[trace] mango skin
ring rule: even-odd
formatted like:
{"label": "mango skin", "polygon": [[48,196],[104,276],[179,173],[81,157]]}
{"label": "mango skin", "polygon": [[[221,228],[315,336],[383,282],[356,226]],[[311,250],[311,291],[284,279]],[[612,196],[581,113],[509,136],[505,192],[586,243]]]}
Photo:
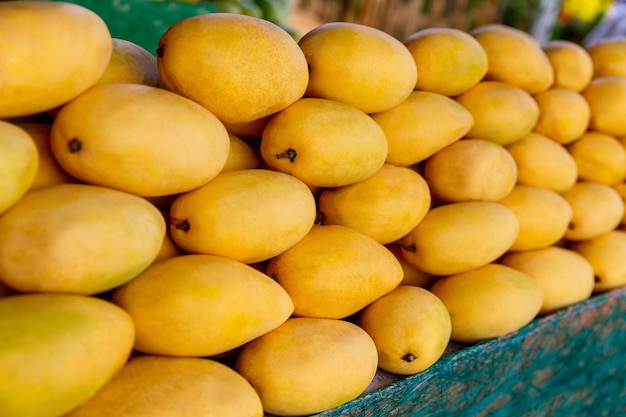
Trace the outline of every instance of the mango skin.
{"label": "mango skin", "polygon": [[225,127],[212,113],[197,103],[164,89],[136,83],[98,84],[62,107],[56,116],[52,126],[50,142],[53,154],[63,169],[74,177],[86,183],[108,187],[147,197],[171,195],[188,191],[204,185],[220,173],[229,155],[230,141]]}
{"label": "mango skin", "polygon": [[36,179],[41,160],[35,141],[29,133],[18,125],[0,119],[0,214],[7,210],[23,197],[33,184]]}
{"label": "mango skin", "polygon": [[173,257],[155,263],[134,279],[114,291],[112,301],[130,313],[137,330],[135,349],[141,352],[160,355],[183,356],[213,356],[234,349],[282,324],[293,313],[293,303],[283,288],[268,276],[241,262],[218,256],[199,254],[192,254]]}
{"label": "mango skin", "polygon": [[212,415],[247,417],[263,417],[263,411],[261,401],[254,389],[244,378],[229,367],[214,360],[203,358],[182,358],[153,355],[133,356],[120,371],[106,385],[87,401],[64,417],[147,417],[151,416],[170,417],[200,417]]}
{"label": "mango skin", "polygon": [[58,292],[84,294],[97,294],[121,285],[136,276],[153,262],[160,250],[166,231],[165,220],[159,210],[145,199],[134,195],[107,188],[83,184],[62,183],[29,191],[21,200],[0,217],[0,275],[4,283],[21,292]]}
{"label": "mango skin", "polygon": [[134,340],[134,325],[129,315],[120,308],[109,302],[100,298],[66,294],[21,294],[0,298],[0,371],[0,414],[4,417],[57,417],[80,405],[107,383],[129,358]]}
{"label": "mango skin", "polygon": [[0,118],[14,117],[31,115],[51,110],[72,99],[93,85],[104,72],[112,52],[112,39],[105,21],[94,12],[80,5],[64,2],[32,1],[34,2],[0,2],[0,31],[3,35],[0,48],[0,55],[11,58],[0,61]]}

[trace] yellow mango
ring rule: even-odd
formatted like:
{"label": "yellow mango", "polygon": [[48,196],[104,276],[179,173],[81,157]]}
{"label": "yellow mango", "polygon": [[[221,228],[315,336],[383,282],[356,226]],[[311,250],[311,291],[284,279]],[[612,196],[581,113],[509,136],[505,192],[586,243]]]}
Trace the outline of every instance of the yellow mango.
{"label": "yellow mango", "polygon": [[444,202],[456,202],[477,200],[486,201],[496,201],[504,197],[511,192],[516,183],[517,177],[517,167],[515,161],[505,147],[489,140],[474,138],[467,138],[455,142],[428,158],[424,164],[424,177],[435,199]]}
{"label": "yellow mango", "polygon": [[176,197],[171,206],[170,213],[170,232],[175,242],[184,250],[191,253],[203,253],[228,257],[248,264],[263,261],[276,256],[295,244],[307,234],[315,222],[316,214],[316,202],[310,190],[303,182],[292,176],[285,173],[262,169],[250,169],[224,172],[204,186]]}
{"label": "yellow mango", "polygon": [[153,262],[159,252],[166,229],[165,221],[158,209],[141,197],[108,188],[84,184],[62,183],[29,191],[21,200],[0,217],[0,275],[6,284],[22,292],[56,292],[88,294],[97,294],[114,288],[132,279]]}
{"label": "yellow mango", "polygon": [[406,38],[403,42],[414,58],[418,71],[418,75],[415,90],[429,91],[452,97],[461,94],[482,80],[488,69],[488,62],[487,55],[480,43],[471,35],[457,28],[433,27],[419,30]]}
{"label": "yellow mango", "polygon": [[39,158],[38,170],[34,180],[29,189],[34,189],[49,185],[60,183],[76,182],[76,180],[67,173],[59,164],[53,155],[50,143],[50,139],[51,125],[46,123],[34,122],[29,122],[25,123],[20,123],[18,126],[25,130],[31,137],[37,147]]}
{"label": "yellow mango", "polygon": [[130,317],[120,308],[101,298],[66,294],[23,294],[0,298],[0,364],[0,415],[15,417],[55,417],[63,415],[86,401],[108,382],[123,366],[131,354],[134,337],[134,326]]}
{"label": "yellow mango", "polygon": [[590,109],[590,119],[589,128],[592,130],[616,136],[621,136],[626,135],[626,76],[605,76],[595,78],[582,93],[589,105]]}
{"label": "yellow mango", "polygon": [[626,148],[621,140],[612,135],[593,131],[587,131],[577,140],[567,146],[567,149],[572,156],[577,165],[578,179],[585,181],[592,181],[608,185],[613,185],[622,182],[626,177]]}
{"label": "yellow mango", "polygon": [[516,239],[510,247],[508,251],[524,251],[542,248],[555,244],[561,240],[567,231],[573,216],[573,209],[565,198],[555,191],[540,187],[517,184],[508,195],[497,201],[512,210],[518,219],[519,225],[519,231]]}
{"label": "yellow mango", "polygon": [[626,286],[626,265],[624,261],[626,254],[626,231],[617,229],[585,240],[571,242],[569,248],[575,251],[584,257],[592,266],[595,276],[594,293],[600,293],[621,287]]}
{"label": "yellow mango", "polygon": [[402,253],[402,248],[400,243],[397,241],[385,245],[396,257],[402,266],[403,272],[403,278],[400,285],[411,285],[425,288],[429,288],[438,277],[431,274],[425,273],[406,261]]}
{"label": "yellow mango", "polygon": [[306,58],[309,70],[309,82],[305,92],[307,97],[330,99],[351,105],[367,113],[374,113],[388,110],[406,99],[415,87],[418,74],[414,59],[402,42],[382,30],[362,24],[347,22],[329,22],[320,25],[304,34],[298,43]]}
{"label": "yellow mango", "polygon": [[538,315],[543,303],[543,293],[540,287],[528,274],[507,266],[495,263],[491,263],[462,273],[441,277],[429,290],[442,301],[450,314],[452,327],[451,340],[462,343],[474,343],[491,338],[504,336],[523,327],[529,323]]}
{"label": "yellow mango", "polygon": [[286,30],[267,20],[241,14],[219,13],[208,13],[183,19],[173,24],[165,31],[160,39],[157,51],[157,64],[163,86],[204,106],[226,123],[246,123],[276,113],[302,97],[306,90],[309,77],[306,58],[296,42]]}
{"label": "yellow mango", "polygon": [[615,37],[608,37],[600,40],[584,48],[590,57],[593,64],[593,78],[616,75],[619,76],[626,76],[626,72],[625,68],[626,62],[626,37],[617,36]]}
{"label": "yellow mango", "polygon": [[112,39],[107,26],[102,18],[87,8],[73,3],[40,1],[18,2],[0,2],[0,55],[11,58],[0,61],[0,77],[2,84],[0,91],[0,118],[24,116],[40,113],[53,109],[69,101],[89,88],[98,80],[105,70],[112,51]]}
{"label": "yellow mango", "polygon": [[269,168],[286,173],[298,178],[309,185],[324,187],[337,187],[352,184],[367,178],[381,168],[387,156],[388,144],[383,130],[370,116],[353,106],[333,100],[317,98],[303,98],[272,117],[265,127],[261,141],[260,150],[262,158]]}
{"label": "yellow mango", "polygon": [[401,240],[402,254],[407,262],[424,272],[435,275],[449,275],[463,272],[480,267],[494,261],[506,252],[517,238],[519,230],[519,222],[514,212],[504,205],[491,201],[468,201],[441,205],[431,209],[423,220]]}
{"label": "yellow mango", "polygon": [[109,62],[104,72],[95,84],[118,83],[132,83],[143,84],[155,87],[159,87],[160,81],[157,65],[156,57],[141,46],[129,40],[117,38],[112,38],[112,50]]}
{"label": "yellow mango", "polygon": [[531,132],[517,141],[505,147],[507,149],[515,161],[517,168],[517,183],[546,188],[558,192],[562,192],[574,185],[578,178],[578,170],[577,165],[573,157],[566,147],[544,135],[535,132]]}
{"label": "yellow mango", "polygon": [[544,135],[562,144],[566,144],[571,143],[580,138],[587,130],[589,126],[591,114],[590,108],[588,103],[581,93],[563,88],[550,88],[542,92],[535,94],[533,97],[539,108],[539,117],[533,130]]}
{"label": "yellow mango", "polygon": [[454,99],[468,110],[474,119],[474,124],[465,136],[490,140],[504,146],[511,144],[523,137],[533,130],[539,118],[540,113],[538,104],[528,92],[512,84],[499,81],[482,81]]}
{"label": "yellow mango", "polygon": [[246,141],[233,134],[229,133],[230,150],[226,161],[221,171],[222,172],[243,169],[254,169],[259,167],[261,158],[257,151],[250,146]]}
{"label": "yellow mango", "polygon": [[216,416],[263,417],[262,403],[254,388],[239,374],[229,367],[217,361],[203,358],[185,358],[150,355],[132,357],[114,377],[92,397],[63,417],[147,417],[152,416],[169,417],[190,416]]}
{"label": "yellow mango", "polygon": [[556,246],[549,246],[543,248],[505,254],[498,262],[502,264],[524,272],[534,280],[543,292],[543,303],[539,313],[541,315],[550,314],[570,305],[586,300],[591,296],[595,286],[594,272],[591,264],[580,254],[570,249]]}
{"label": "yellow mango", "polygon": [[294,316],[330,318],[340,319],[355,313],[374,300],[387,293],[400,284],[403,270],[397,258],[382,244],[370,237],[349,227],[340,225],[315,225],[308,234],[292,247],[268,261],[266,273],[275,279],[286,291],[294,302]]}
{"label": "yellow mango", "polygon": [[587,50],[582,46],[575,42],[563,39],[559,39],[549,41],[543,44],[542,48],[549,60],[554,71],[554,82],[553,87],[569,89],[573,91],[580,92],[586,88],[593,78],[594,66],[593,61]]}
{"label": "yellow mango", "polygon": [[451,319],[446,307],[440,299],[431,292],[426,289],[414,286],[400,285],[389,293],[372,302],[361,311],[357,318],[357,324],[365,330],[373,339],[378,351],[378,366],[385,371],[401,375],[411,375],[422,371],[428,368],[441,358],[450,340],[451,334]]}
{"label": "yellow mango", "polygon": [[437,93],[425,91],[413,91],[406,99],[397,105],[385,111],[370,115],[383,130],[388,143],[388,148],[386,162],[396,165],[408,166],[422,161],[448,145],[463,137],[472,127],[474,123],[473,117],[467,109],[451,98]]}
{"label": "yellow mango", "polygon": [[572,217],[564,238],[570,241],[577,241],[590,239],[611,231],[620,225],[625,213],[625,203],[620,194],[611,186],[591,181],[579,181],[561,194],[568,202],[572,208]]}
{"label": "yellow mango", "polygon": [[230,148],[228,134],[224,126],[210,111],[189,99],[163,89],[146,85],[129,83],[97,85],[62,107],[53,122],[51,134],[51,145],[54,156],[66,172],[83,182],[113,188],[143,196],[161,196],[189,191],[207,183],[219,173],[227,160]]}
{"label": "yellow mango", "polygon": [[295,317],[289,319],[276,329],[250,342],[243,347],[237,358],[235,369],[255,387],[260,397],[266,413],[278,416],[301,416],[316,413],[333,408],[352,400],[362,393],[372,381],[377,371],[377,353],[375,344],[369,335],[357,325],[347,321],[334,319]]}
{"label": "yellow mango", "polygon": [[422,176],[410,168],[385,164],[381,169],[369,177],[357,183],[341,187],[324,189],[318,199],[318,221],[322,224],[336,224],[348,226],[367,235],[384,244],[393,242],[401,238],[414,228],[424,217],[430,208],[431,204],[431,197],[428,185]]}
{"label": "yellow mango", "polygon": [[21,199],[31,187],[36,179],[40,163],[40,158],[38,149],[36,143],[30,134],[24,129],[17,125],[7,121],[0,120],[0,214],[6,211]]}
{"label": "yellow mango", "polygon": [[293,304],[286,292],[272,279],[252,267],[235,260],[213,255],[191,254],[168,258],[153,264],[133,280],[114,290],[112,301],[130,313],[136,327],[135,350],[150,354],[180,356],[209,356],[223,353],[238,347],[278,326],[290,316],[293,310]]}
{"label": "yellow mango", "polygon": [[488,70],[483,80],[502,81],[516,86],[531,94],[535,94],[550,88],[554,82],[554,72],[550,62],[537,39],[528,33],[513,27],[496,23],[488,23],[477,27],[469,32],[482,46],[487,55],[488,61]]}

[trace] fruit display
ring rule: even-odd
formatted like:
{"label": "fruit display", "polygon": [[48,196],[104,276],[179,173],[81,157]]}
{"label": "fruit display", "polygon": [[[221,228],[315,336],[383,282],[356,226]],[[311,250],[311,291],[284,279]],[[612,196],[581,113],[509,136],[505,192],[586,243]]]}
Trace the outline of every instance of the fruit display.
{"label": "fruit display", "polygon": [[[427,28],[400,40],[377,28],[350,22],[323,23],[297,39],[270,18],[242,12],[244,2],[222,2],[223,11],[186,17],[167,27],[154,51],[111,34],[107,24],[93,9],[63,1],[0,1],[0,395],[0,417],[149,417],[212,416],[257,417],[325,415],[378,391],[377,380],[387,377],[399,383],[421,375],[447,358],[538,329],[545,320],[571,308],[622,293],[626,283],[626,105],[626,41],[619,39],[586,48],[565,40],[542,45],[526,32],[494,22],[473,29]],[[568,336],[556,327],[542,336],[552,348]],[[395,415],[415,415],[406,403],[377,410]],[[509,389],[518,392],[537,382],[522,380]],[[527,341],[508,355],[521,354],[533,344]],[[406,385],[394,385],[396,403]],[[617,304],[606,301],[605,314]],[[250,2],[265,8],[273,2]]]}

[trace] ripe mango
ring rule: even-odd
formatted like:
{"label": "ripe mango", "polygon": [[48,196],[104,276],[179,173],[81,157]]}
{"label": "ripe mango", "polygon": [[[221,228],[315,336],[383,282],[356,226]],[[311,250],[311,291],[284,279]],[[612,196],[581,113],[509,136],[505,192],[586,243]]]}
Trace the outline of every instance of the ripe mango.
{"label": "ripe mango", "polygon": [[388,110],[406,99],[414,89],[418,75],[415,61],[407,48],[397,39],[382,30],[366,25],[350,22],[328,22],[320,25],[304,34],[298,43],[306,58],[309,70],[309,81],[306,91],[306,96],[333,100],[351,105],[369,114]]}
{"label": "ripe mango", "polygon": [[3,35],[0,47],[0,55],[6,58],[0,62],[0,78],[3,84],[0,90],[0,118],[17,117],[37,114],[51,110],[69,101],[95,84],[105,70],[112,52],[112,40],[108,27],[102,18],[94,12],[83,6],[67,2],[32,1],[26,2],[0,2],[0,31]]}
{"label": "ripe mango", "polygon": [[442,277],[436,281],[430,289],[445,305],[450,315],[452,325],[451,340],[462,343],[474,343],[491,338],[503,336],[519,329],[527,324],[537,316],[543,304],[543,293],[539,285],[526,273],[501,264],[491,263],[469,271]]}
{"label": "ripe mango", "polygon": [[116,83],[132,83],[143,84],[155,87],[160,86],[160,79],[158,71],[156,57],[141,46],[129,40],[117,38],[112,38],[112,52],[107,66],[104,72],[95,84]]}
{"label": "ripe mango", "polygon": [[433,275],[447,275],[461,273],[487,264],[494,261],[508,250],[517,238],[519,230],[519,222],[513,211],[504,205],[491,201],[466,201],[468,202],[449,203],[432,208],[421,222],[401,240],[402,254],[406,261],[420,270]]}
{"label": "ripe mango", "polygon": [[63,417],[147,417],[151,416],[168,417],[186,416],[191,417],[214,416],[263,417],[263,410],[261,400],[252,386],[239,374],[229,367],[217,361],[204,358],[184,358],[153,355],[133,356],[116,375],[92,397]]}
{"label": "ripe mango", "polygon": [[268,276],[241,262],[218,256],[199,254],[192,254],[171,257],[153,264],[133,280],[114,290],[112,301],[130,313],[136,327],[135,349],[144,353],[179,356],[212,356],[234,349],[282,324],[293,313],[293,303],[284,289]]}
{"label": "ripe mango", "polygon": [[570,242],[569,248],[582,255],[591,265],[595,275],[594,293],[602,293],[617,288],[622,287],[626,285],[626,265],[624,261],[626,254],[626,231],[617,229],[585,240]]}
{"label": "ripe mango", "polygon": [[357,183],[341,187],[324,189],[318,199],[318,214],[321,224],[338,224],[351,227],[367,235],[384,244],[393,242],[401,238],[416,226],[424,217],[430,208],[431,204],[431,197],[429,187],[425,179],[417,172],[407,167],[385,164],[381,169],[369,177]]}
{"label": "ripe mango", "polygon": [[440,299],[427,289],[409,285],[400,285],[389,293],[372,302],[359,313],[357,319],[357,324],[365,330],[372,338],[377,346],[379,362],[379,368],[392,373],[403,375],[411,375],[427,369],[440,359],[449,343],[451,335],[451,319],[446,307]]}
{"label": "ripe mango", "polygon": [[189,99],[160,88],[134,83],[99,84],[62,107],[54,119],[51,132],[51,145],[54,156],[66,172],[85,183],[104,186],[143,196],[162,196],[185,192],[206,184],[221,171],[228,157],[230,146],[228,134],[224,126],[210,111]]}
{"label": "ripe mango", "polygon": [[316,225],[301,240],[281,254],[269,260],[265,272],[275,279],[288,293],[294,304],[294,315],[299,316],[331,318],[344,318],[355,313],[373,301],[399,285],[402,279],[403,270],[397,258],[382,244],[371,237],[347,226],[337,225]]}
{"label": "ripe mango", "polygon": [[255,388],[259,394],[265,411],[269,414],[279,416],[303,416],[327,410],[354,399],[366,389],[376,374],[378,358],[375,344],[369,335],[356,324],[343,320],[321,318],[293,317],[274,330],[246,344],[238,355],[235,370],[245,377]]}
{"label": "ripe mango", "polygon": [[178,195],[172,203],[170,211],[170,232],[175,242],[187,252],[210,254],[227,257],[247,263],[264,261],[281,253],[296,243],[306,235],[315,222],[316,214],[316,206],[314,197],[307,185],[293,176],[280,172],[263,169],[248,169],[223,172],[207,184],[195,190]]}
{"label": "ripe mango", "polygon": [[588,52],[584,47],[577,43],[569,40],[559,39],[549,41],[543,44],[542,49],[547,56],[551,64],[554,71],[554,82],[553,87],[560,88],[566,88],[576,92],[580,92],[586,88],[593,78],[594,68],[593,60]]}
{"label": "ripe mango", "polygon": [[180,20],[168,28],[161,37],[157,51],[157,64],[163,86],[206,107],[222,121],[230,123],[244,123],[263,118],[279,111],[301,98],[306,91],[309,75],[305,56],[289,33],[277,25],[264,19],[239,14],[219,13],[208,13]]}
{"label": "ripe mango", "polygon": [[21,200],[0,217],[0,275],[6,284],[22,292],[56,292],[88,294],[95,294],[112,289],[132,279],[151,264],[159,252],[165,235],[166,225],[162,215],[157,208],[143,198],[117,190],[85,184],[61,183],[29,191]]}
{"label": "ripe mango", "polygon": [[275,115],[269,120],[263,132],[260,147],[260,152],[265,163],[272,169],[290,174],[309,185],[325,187],[337,187],[352,184],[367,178],[381,168],[387,158],[388,144],[385,134],[381,128],[371,117],[354,106],[337,101],[319,98],[303,98]]}
{"label": "ripe mango", "polygon": [[120,308],[101,298],[66,294],[21,294],[0,298],[0,370],[0,414],[4,417],[55,417],[63,415],[87,400],[101,388],[119,371],[130,356],[134,339],[134,325],[129,315]]}
{"label": "ripe mango", "polygon": [[34,140],[26,130],[17,125],[7,121],[0,120],[0,214],[7,210],[23,197],[26,192],[31,188],[36,178],[40,163],[40,158],[38,149]]}

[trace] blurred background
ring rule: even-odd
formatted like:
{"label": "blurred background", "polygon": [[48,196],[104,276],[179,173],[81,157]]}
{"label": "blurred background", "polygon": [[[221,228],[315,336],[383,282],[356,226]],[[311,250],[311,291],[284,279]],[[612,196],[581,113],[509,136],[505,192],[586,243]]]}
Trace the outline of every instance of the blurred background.
{"label": "blurred background", "polygon": [[521,29],[533,35],[542,43],[554,39],[566,39],[581,44],[590,43],[602,37],[614,36],[626,33],[626,20],[623,11],[626,0],[65,0],[86,6],[101,15],[109,26],[113,36],[133,41],[154,53],[158,40],[167,27],[182,18],[203,13],[226,12],[245,14],[262,18],[273,22],[288,30],[296,39],[323,22],[342,21],[361,23],[381,29],[402,40],[418,30],[429,27],[450,27],[469,31],[480,25],[488,23],[501,23]]}

